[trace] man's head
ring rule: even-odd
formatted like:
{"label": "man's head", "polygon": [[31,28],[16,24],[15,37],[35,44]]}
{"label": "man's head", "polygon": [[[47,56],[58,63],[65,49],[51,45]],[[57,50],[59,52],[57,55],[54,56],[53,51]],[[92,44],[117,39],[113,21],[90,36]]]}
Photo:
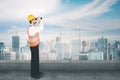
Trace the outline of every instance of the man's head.
{"label": "man's head", "polygon": [[34,15],[30,14],[28,17],[28,22],[29,20],[30,24],[36,24],[37,23],[37,19]]}

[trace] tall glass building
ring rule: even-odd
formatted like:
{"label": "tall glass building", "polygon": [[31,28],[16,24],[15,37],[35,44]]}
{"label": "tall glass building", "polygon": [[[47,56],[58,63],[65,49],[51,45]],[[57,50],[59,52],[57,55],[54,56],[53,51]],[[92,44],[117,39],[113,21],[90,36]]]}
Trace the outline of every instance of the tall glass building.
{"label": "tall glass building", "polygon": [[16,60],[19,60],[19,36],[12,36],[12,51],[15,52],[16,52]]}
{"label": "tall glass building", "polygon": [[98,39],[98,51],[103,52],[104,58],[104,60],[107,60],[107,38],[102,37]]}
{"label": "tall glass building", "polygon": [[4,60],[4,50],[3,50],[5,47],[3,42],[0,42],[0,60]]}

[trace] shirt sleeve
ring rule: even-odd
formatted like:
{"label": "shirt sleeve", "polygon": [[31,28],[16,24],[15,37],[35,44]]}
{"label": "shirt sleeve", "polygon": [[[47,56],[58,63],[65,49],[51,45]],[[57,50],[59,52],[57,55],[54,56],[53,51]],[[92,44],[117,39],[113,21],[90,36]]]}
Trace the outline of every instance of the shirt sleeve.
{"label": "shirt sleeve", "polygon": [[34,26],[36,27],[30,27],[28,31],[30,36],[34,36],[36,33],[41,31],[41,29],[42,31],[44,27],[43,26],[43,22],[41,21],[39,25],[39,27]]}
{"label": "shirt sleeve", "polygon": [[36,33],[39,32],[44,29],[43,22],[44,21],[41,21],[38,27],[35,27],[35,31]]}

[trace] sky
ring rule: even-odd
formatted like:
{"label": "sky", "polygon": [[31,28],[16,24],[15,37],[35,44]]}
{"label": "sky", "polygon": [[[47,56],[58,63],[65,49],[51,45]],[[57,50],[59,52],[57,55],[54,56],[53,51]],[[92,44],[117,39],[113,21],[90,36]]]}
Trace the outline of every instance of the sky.
{"label": "sky", "polygon": [[27,29],[29,25],[29,23],[27,20],[28,15],[30,14],[34,14],[35,16],[39,16],[43,17],[44,27],[44,28],[40,33],[42,43],[43,42],[49,41],[51,40],[55,40],[58,35],[59,37],[61,33],[62,42],[70,42],[71,40],[78,39],[79,33],[79,29],[80,31],[81,40],[89,41],[96,40],[102,36],[105,35],[103,36],[107,38],[110,40],[119,40],[120,42],[120,36],[119,38],[120,32],[120,14],[119,16],[120,10],[120,0],[0,0],[0,12],[1,10],[0,17],[0,42],[4,42],[7,44],[11,44],[11,36],[14,35],[15,35],[16,31],[18,36],[19,34],[20,38],[20,44],[26,44],[27,37],[26,32]]}

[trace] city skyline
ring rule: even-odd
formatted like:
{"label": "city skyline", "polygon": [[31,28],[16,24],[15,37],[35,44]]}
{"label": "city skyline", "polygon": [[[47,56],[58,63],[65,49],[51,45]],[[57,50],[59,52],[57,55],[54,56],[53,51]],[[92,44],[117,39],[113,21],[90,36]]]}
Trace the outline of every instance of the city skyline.
{"label": "city skyline", "polygon": [[[16,33],[17,31],[17,35],[20,36],[20,45],[25,44],[27,40],[27,38],[26,31],[29,24],[27,21],[27,18],[28,14],[32,13],[36,15],[37,16],[41,16],[43,17],[44,25],[44,30],[40,32],[41,36],[41,41],[44,42],[51,40],[55,40],[55,38],[61,35],[63,43],[64,42],[69,42],[73,40],[75,40],[79,38],[79,31],[78,31],[80,28],[80,34],[82,42],[84,40],[89,41],[96,40],[102,36],[104,33],[104,37],[108,38],[108,40],[113,41],[118,40],[119,42],[120,38],[119,36],[120,32],[120,17],[119,13],[120,9],[120,1],[118,0],[53,0],[48,3],[45,2],[49,0],[31,1],[33,0],[27,1],[29,0],[23,1],[19,0],[17,1],[13,0],[9,1],[7,0],[5,1],[1,1],[0,5],[1,5],[0,11],[1,10],[2,11],[0,15],[0,27],[3,29],[0,29],[0,38],[1,42],[5,42],[5,44],[10,45],[11,43],[11,39],[12,35]],[[32,3],[31,4],[27,4],[30,3]]]}

